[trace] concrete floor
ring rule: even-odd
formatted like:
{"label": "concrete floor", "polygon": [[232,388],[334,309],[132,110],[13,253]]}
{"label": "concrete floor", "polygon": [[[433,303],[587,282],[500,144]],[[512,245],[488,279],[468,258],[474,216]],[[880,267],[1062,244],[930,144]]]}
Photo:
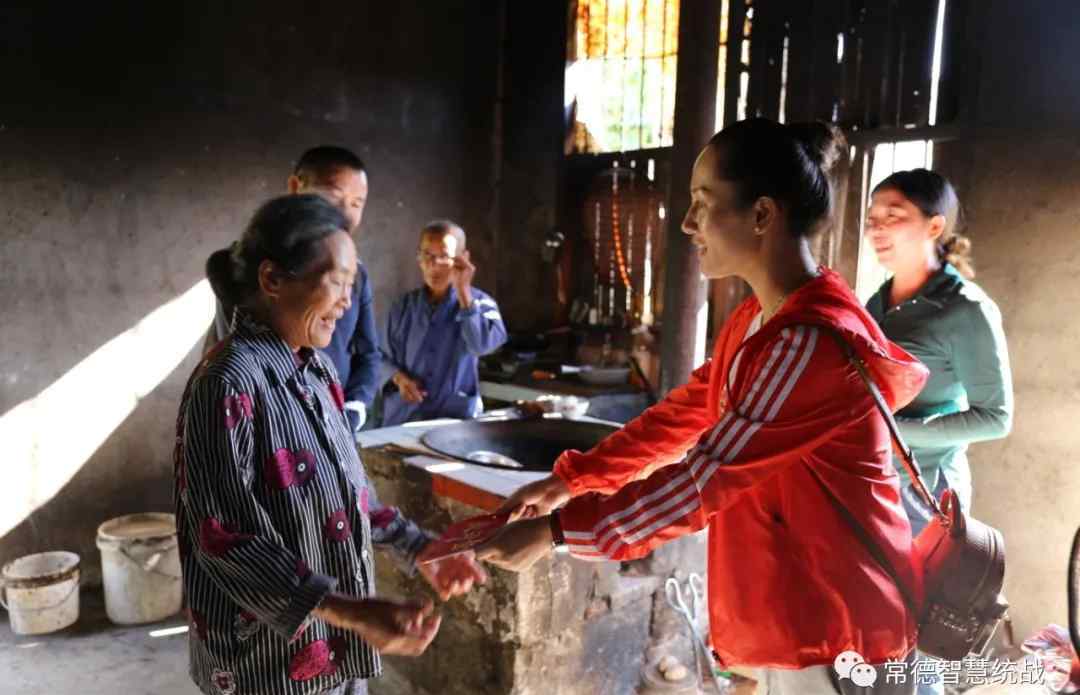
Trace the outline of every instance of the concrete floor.
{"label": "concrete floor", "polygon": [[[188,653],[186,632],[158,637],[151,636],[152,632],[187,626],[180,614],[157,623],[126,627],[113,624],[107,617],[100,587],[84,590],[80,596],[80,616],[76,624],[62,631],[46,635],[17,635],[12,632],[5,612],[0,611],[0,695],[192,695],[201,695],[187,674]],[[373,695],[413,695],[412,689],[392,673],[387,673],[372,688]]]}
{"label": "concrete floor", "polygon": [[[181,614],[158,623],[136,626],[118,626],[108,621],[100,588],[85,589],[80,597],[80,617],[76,624],[62,631],[46,635],[17,635],[12,632],[5,613],[0,610],[0,695],[201,695],[187,675],[187,633],[153,637],[152,632],[187,626]],[[372,695],[416,695],[416,691],[393,669],[387,669],[382,678],[371,684]],[[743,695],[754,692],[752,687],[738,689],[735,695]]]}
{"label": "concrete floor", "polygon": [[[187,674],[187,632],[153,637],[152,632],[187,626],[180,614],[158,623],[124,627],[115,625],[107,619],[100,589],[88,589],[80,597],[80,619],[73,627],[48,635],[29,636],[12,634],[6,615],[0,611],[0,693],[6,695],[200,695]],[[1044,695],[1050,692],[1042,687],[1013,686],[948,689],[953,695],[965,691],[973,695]],[[415,695],[412,689],[390,669],[372,687],[372,695]],[[736,691],[737,695],[754,692],[752,682],[743,682]]]}
{"label": "concrete floor", "polygon": [[15,695],[193,695],[199,693],[187,675],[187,633],[151,638],[151,631],[186,625],[186,621],[178,615],[159,623],[138,626],[122,627],[112,624],[106,617],[101,589],[90,589],[80,595],[80,618],[76,624],[60,632],[36,636],[16,635],[11,632],[6,614],[0,613],[0,692]]}

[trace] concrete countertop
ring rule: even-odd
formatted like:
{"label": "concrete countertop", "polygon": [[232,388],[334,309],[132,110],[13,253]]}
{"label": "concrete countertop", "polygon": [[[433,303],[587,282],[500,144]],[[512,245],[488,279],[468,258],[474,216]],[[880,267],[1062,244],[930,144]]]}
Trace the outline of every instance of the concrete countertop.
{"label": "concrete countertop", "polygon": [[[505,470],[459,462],[447,461],[443,458],[420,455],[400,457],[405,464],[426,471],[432,478],[432,494],[444,497],[488,511],[498,508],[506,498],[523,485],[548,476],[545,472]],[[420,441],[421,436],[431,429],[460,422],[454,418],[408,423],[403,425],[360,432],[358,443],[362,459],[364,449],[376,449],[391,444],[419,450],[427,449]],[[586,421],[619,425],[594,418],[585,417],[580,419]],[[398,456],[393,451],[379,452],[385,456]]]}
{"label": "concrete countertop", "polygon": [[[496,378],[489,375],[480,380],[480,392],[483,397],[511,400],[518,398],[534,399],[539,395],[547,394],[560,395],[572,395],[588,398],[622,396],[643,393],[642,389],[628,382],[608,385],[590,384],[582,381],[574,375],[562,375],[553,379],[537,380],[525,375],[509,378]],[[505,393],[514,394],[530,394],[505,397]]]}

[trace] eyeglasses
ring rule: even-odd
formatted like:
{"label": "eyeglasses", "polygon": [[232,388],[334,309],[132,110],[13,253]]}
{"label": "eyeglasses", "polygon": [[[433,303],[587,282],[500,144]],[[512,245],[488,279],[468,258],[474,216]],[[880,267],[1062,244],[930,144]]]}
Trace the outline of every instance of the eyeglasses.
{"label": "eyeglasses", "polygon": [[432,254],[426,251],[422,251],[417,254],[417,260],[423,264],[432,265],[437,264],[444,265],[453,263],[454,257],[444,254]]}

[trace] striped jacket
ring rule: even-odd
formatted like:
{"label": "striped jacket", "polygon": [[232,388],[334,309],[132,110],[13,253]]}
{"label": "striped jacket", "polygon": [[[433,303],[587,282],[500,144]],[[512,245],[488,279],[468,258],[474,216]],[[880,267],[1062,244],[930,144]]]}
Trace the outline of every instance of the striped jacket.
{"label": "striped jacket", "polygon": [[334,628],[311,617],[311,612],[332,589],[357,598],[375,594],[372,544],[385,544],[408,564],[429,538],[395,509],[381,506],[368,482],[343,413],[344,397],[331,362],[309,348],[294,354],[276,334],[240,313],[234,333],[207,356],[189,380],[178,418],[175,463],[175,497],[185,596],[190,618],[190,674],[202,691],[212,695],[306,695],[322,692],[347,680],[377,677],[381,668],[378,654],[355,634]]}
{"label": "striped jacket", "polygon": [[873,559],[822,488],[827,485],[876,539],[912,594],[921,600],[920,574],[912,556],[910,529],[900,501],[897,475],[891,463],[889,434],[865,387],[831,333],[838,334],[854,347],[895,409],[910,401],[926,381],[926,369],[902,350],[887,341],[839,276],[828,270],[790,296],[778,314],[749,338],[746,332],[761,310],[755,298],[747,301],[730,318],[716,343],[713,360],[696,371],[690,381],[587,453],[566,452],[554,469],[576,496],[560,515],[570,552],[579,558],[624,560],[641,557],[665,541],[708,527],[709,611],[712,646],[722,662],[731,665],[790,668],[829,664],[843,651],[855,650],[871,664],[902,657],[914,646],[915,620],[897,587]]}

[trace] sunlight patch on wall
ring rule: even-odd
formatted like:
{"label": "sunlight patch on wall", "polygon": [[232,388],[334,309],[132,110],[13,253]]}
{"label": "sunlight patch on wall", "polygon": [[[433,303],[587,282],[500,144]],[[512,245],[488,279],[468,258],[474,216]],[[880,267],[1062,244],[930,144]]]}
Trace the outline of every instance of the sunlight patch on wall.
{"label": "sunlight patch on wall", "polygon": [[208,282],[204,279],[176,298],[154,310],[128,330],[101,346],[36,396],[23,402],[0,417],[0,441],[4,442],[8,457],[8,480],[0,494],[0,535],[9,531],[60,490],[134,410],[140,400],[155,389],[178,366],[205,334],[213,315],[214,301]]}

